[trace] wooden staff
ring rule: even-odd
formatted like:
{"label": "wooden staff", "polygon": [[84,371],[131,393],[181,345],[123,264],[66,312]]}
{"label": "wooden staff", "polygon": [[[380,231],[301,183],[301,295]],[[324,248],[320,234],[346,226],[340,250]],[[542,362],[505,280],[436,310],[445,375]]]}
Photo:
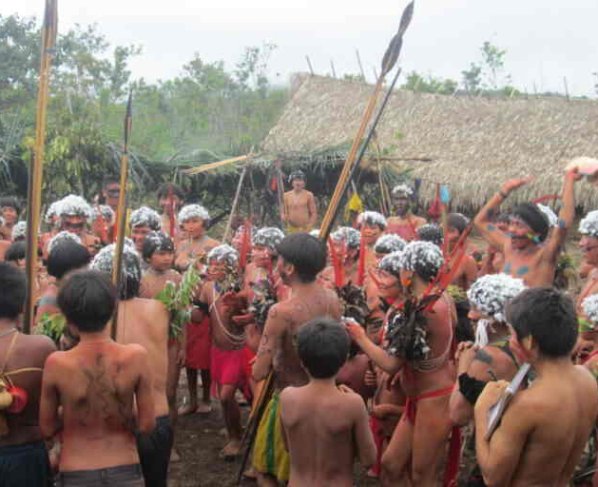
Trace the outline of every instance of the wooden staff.
{"label": "wooden staff", "polygon": [[224,234],[223,238],[223,242],[227,242],[231,236],[232,222],[235,215],[238,209],[242,187],[245,178],[248,170],[248,164],[245,164],[242,172],[237,186],[235,195],[226,228]]}
{"label": "wooden staff", "polygon": [[57,30],[57,0],[46,0],[44,19],[42,30],[42,41],[36,118],[36,130],[34,154],[29,173],[27,212],[27,247],[26,256],[27,296],[23,329],[24,333],[30,333],[34,319],[35,293],[35,285],[37,281],[38,251],[38,236],[41,207],[41,201],[43,166],[45,142],[46,122],[51,62],[56,42]]}
{"label": "wooden staff", "polygon": [[[122,261],[127,215],[127,205],[126,201],[127,193],[129,166],[129,153],[128,149],[130,133],[132,128],[132,93],[130,93],[128,99],[124,123],[124,136],[123,151],[121,157],[120,178],[119,182],[120,188],[117,212],[117,226],[116,230],[117,234],[116,245],[114,255],[112,279],[115,286],[119,291],[122,277]],[[117,318],[118,314],[116,310],[111,325],[111,336],[116,341],[117,327]]]}
{"label": "wooden staff", "polygon": [[[410,23],[413,13],[414,2],[412,1],[403,11],[398,31],[391,40],[382,60],[382,69],[364,112],[360,125],[340,175],[334,192],[321,224],[319,238],[325,242],[330,232],[341,205],[341,201],[346,191],[352,175],[362,158],[390,96],[392,90],[401,70],[396,75],[384,101],[381,106],[363,145],[362,140],[368,124],[372,117],[386,76],[394,67],[401,51],[403,35]],[[361,145],[360,156],[356,155]]]}

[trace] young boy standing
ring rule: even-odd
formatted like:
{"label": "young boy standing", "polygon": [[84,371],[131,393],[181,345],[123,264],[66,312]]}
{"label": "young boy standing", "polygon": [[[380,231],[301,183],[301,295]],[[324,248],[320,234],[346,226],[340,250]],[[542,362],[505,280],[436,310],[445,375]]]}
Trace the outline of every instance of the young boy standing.
{"label": "young boy standing", "polygon": [[347,359],[350,341],[346,331],[338,322],[325,318],[316,318],[300,328],[297,334],[297,349],[300,360],[309,377],[309,383],[301,387],[288,387],[280,394],[280,414],[285,442],[289,451],[291,464],[289,486],[311,485],[316,486],[353,486],[353,462],[357,456],[363,468],[369,468],[376,460],[376,449],[368,423],[368,414],[362,398],[353,392],[343,392],[337,388],[335,381],[336,374]]}

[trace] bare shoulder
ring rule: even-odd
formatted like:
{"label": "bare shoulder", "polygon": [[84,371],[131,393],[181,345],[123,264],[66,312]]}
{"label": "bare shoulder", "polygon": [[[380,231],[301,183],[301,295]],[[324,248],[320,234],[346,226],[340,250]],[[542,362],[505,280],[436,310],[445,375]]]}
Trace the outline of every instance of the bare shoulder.
{"label": "bare shoulder", "polygon": [[593,372],[598,365],[598,358],[595,357],[591,359],[589,364],[579,365],[575,365],[575,370],[580,382],[583,387],[587,387],[590,392],[594,390],[596,399],[598,396],[598,389],[596,389],[596,380],[595,376]]}
{"label": "bare shoulder", "polygon": [[220,245],[220,242],[210,237],[208,237],[206,241],[204,246],[206,250],[210,250]]}
{"label": "bare shoulder", "polygon": [[296,393],[299,388],[291,386],[288,386],[283,389],[280,394],[280,398],[281,404],[283,404],[287,402],[293,402],[296,397]]}
{"label": "bare shoulder", "polygon": [[22,340],[21,345],[22,347],[30,349],[34,353],[38,355],[42,355],[46,356],[52,352],[56,351],[56,347],[53,341],[48,337],[44,335],[27,335],[23,334],[19,337]]}
{"label": "bare shoulder", "polygon": [[293,310],[293,300],[291,299],[274,304],[270,309],[268,313],[268,318],[275,319],[284,319],[288,318],[291,314]]}
{"label": "bare shoulder", "polygon": [[427,220],[425,218],[417,216],[415,216],[414,219],[415,226],[419,228],[420,227],[426,224],[427,224]]}

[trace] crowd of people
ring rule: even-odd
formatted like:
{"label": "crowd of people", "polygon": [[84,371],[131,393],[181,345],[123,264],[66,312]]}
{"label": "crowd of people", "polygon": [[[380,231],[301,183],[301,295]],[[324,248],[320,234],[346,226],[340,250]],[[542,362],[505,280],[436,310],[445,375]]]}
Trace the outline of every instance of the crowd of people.
{"label": "crowd of people", "polygon": [[[219,456],[225,462],[252,451],[245,476],[261,485],[355,486],[356,467],[385,486],[537,486],[592,485],[598,407],[598,210],[588,212],[575,227],[575,186],[581,178],[575,169],[565,173],[558,214],[539,202],[508,204],[510,195],[530,180],[507,180],[473,218],[443,210],[435,219],[415,214],[414,188],[407,182],[392,188],[393,215],[365,210],[324,240],[319,238],[317,202],[300,170],[290,174],[280,213],[284,227],[257,227],[250,216],[233,224],[230,241],[216,241],[208,209],[198,203],[186,203],[187,195],[173,183],[158,189],[156,210],[144,205],[128,213],[119,284],[111,282],[116,259],[118,180],[106,179],[99,202],[89,203],[81,196],[69,195],[47,206],[38,240],[40,263],[30,287],[36,302],[30,334],[22,333],[26,292],[26,224],[18,197],[1,196],[0,261],[0,486],[167,486],[169,463],[178,457],[174,442],[178,416],[208,413],[218,403],[226,436]],[[579,232],[579,260],[566,255],[567,245]],[[245,435],[244,404],[250,406],[254,434]],[[186,390],[179,386],[183,367],[186,372]]]}

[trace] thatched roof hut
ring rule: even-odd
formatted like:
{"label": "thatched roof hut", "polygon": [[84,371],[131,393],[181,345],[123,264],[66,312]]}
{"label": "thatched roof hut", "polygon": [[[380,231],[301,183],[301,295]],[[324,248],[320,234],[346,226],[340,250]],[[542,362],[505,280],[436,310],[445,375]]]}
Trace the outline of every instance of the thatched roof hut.
{"label": "thatched roof hut", "polygon": [[[563,170],[568,160],[581,155],[598,157],[598,101],[553,97],[519,97],[507,98],[434,95],[398,90],[392,95],[378,130],[378,140],[390,165],[407,164],[413,168],[412,176],[423,179],[422,192],[425,197],[431,197],[436,182],[448,184],[455,206],[475,208],[483,204],[504,179],[532,174],[536,178],[531,185],[519,191],[514,199],[527,199],[550,193],[558,193],[562,184]],[[349,146],[373,86],[362,83],[315,76],[297,75],[294,81],[294,94],[276,126],[272,128],[262,147],[266,153],[289,160],[310,157],[314,154],[325,154]],[[598,208],[598,192],[594,186],[582,183],[577,190],[577,201],[587,209]]]}

